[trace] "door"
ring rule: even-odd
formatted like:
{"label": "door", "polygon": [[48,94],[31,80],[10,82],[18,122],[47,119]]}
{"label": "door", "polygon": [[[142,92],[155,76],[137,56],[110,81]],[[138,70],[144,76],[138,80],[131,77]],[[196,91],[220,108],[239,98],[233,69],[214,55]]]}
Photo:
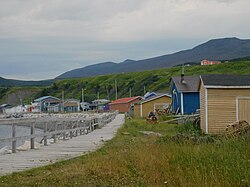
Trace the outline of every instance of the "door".
{"label": "door", "polygon": [[238,98],[238,120],[246,120],[249,124],[250,122],[250,98]]}

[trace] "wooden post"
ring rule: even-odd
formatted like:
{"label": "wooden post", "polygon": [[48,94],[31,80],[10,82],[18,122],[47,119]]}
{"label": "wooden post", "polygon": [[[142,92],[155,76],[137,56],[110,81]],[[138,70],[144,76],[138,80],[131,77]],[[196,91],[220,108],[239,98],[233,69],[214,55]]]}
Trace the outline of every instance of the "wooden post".
{"label": "wooden post", "polygon": [[[54,143],[58,142],[57,141],[57,137],[56,133],[53,135]],[[56,132],[57,130],[57,123],[55,123],[55,126],[54,131]]]}
{"label": "wooden post", "polygon": [[[66,132],[63,132],[63,139],[65,142],[66,138]],[[66,130],[66,126],[64,121],[63,124],[63,130]]]}
{"label": "wooden post", "polygon": [[16,135],[16,128],[15,123],[12,123],[12,153],[16,153],[16,137],[15,139]]}
{"label": "wooden post", "polygon": [[92,118],[89,122],[89,124],[88,129],[89,129],[88,133],[91,132],[92,120]]}
{"label": "wooden post", "polygon": [[[30,142],[31,149],[34,149],[35,147],[35,137],[31,137]],[[36,124],[32,123],[31,128],[31,135],[34,135],[35,134],[35,130],[34,125]]]}
{"label": "wooden post", "polygon": [[70,133],[70,139],[74,138],[73,137],[73,122],[70,122],[70,130],[71,128]]}
{"label": "wooden post", "polygon": [[[78,126],[83,127],[83,124],[84,122],[80,120],[79,123],[80,125]],[[83,129],[80,130],[80,135],[84,134],[83,133]]]}
{"label": "wooden post", "polygon": [[79,120],[78,120],[74,123],[76,123],[76,132],[75,136],[78,136],[78,132],[77,128],[79,127]]}
{"label": "wooden post", "polygon": [[[47,135],[44,135],[44,146],[47,146],[48,145],[47,140]],[[44,127],[44,134],[48,133],[47,132],[47,122],[45,122]]]}

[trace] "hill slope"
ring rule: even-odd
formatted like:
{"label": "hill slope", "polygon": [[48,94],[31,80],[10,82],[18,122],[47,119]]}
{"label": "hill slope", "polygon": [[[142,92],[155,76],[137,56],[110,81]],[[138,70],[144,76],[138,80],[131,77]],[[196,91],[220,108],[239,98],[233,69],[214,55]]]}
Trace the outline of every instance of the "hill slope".
{"label": "hill slope", "polygon": [[243,40],[236,38],[226,38],[222,39],[217,39],[211,40],[192,49],[186,50],[171,54],[137,61],[131,60],[127,60],[121,63],[117,63],[109,62],[97,64],[69,71],[57,77],[57,78],[61,79],[68,78],[87,77],[99,75],[103,75],[116,73],[127,72],[137,72],[147,70],[157,69],[170,67],[181,64],[191,62],[199,62],[204,59],[215,60],[227,60],[249,56],[250,56],[250,39]]}
{"label": "hill slope", "polygon": [[[129,93],[130,87],[132,90],[132,95],[144,95],[144,85],[147,91],[168,91],[169,89],[170,78],[173,76],[177,76],[181,74],[181,67],[177,66],[178,67],[167,68],[158,70],[154,70],[146,71],[138,73],[133,72],[120,74],[107,75],[84,78],[67,79],[58,81],[48,88],[44,88],[40,95],[52,95],[61,98],[62,90],[64,91],[65,98],[74,98],[81,99],[81,93],[82,87],[85,91],[85,100],[91,101],[97,98],[97,94],[99,91],[100,98],[108,98],[108,95],[111,100],[115,98],[115,94],[114,83],[116,79],[118,86],[118,97],[129,97]],[[215,74],[250,74],[250,59],[245,61],[238,61],[226,63],[210,66],[202,66],[198,65],[185,67],[185,75]]]}
{"label": "hill slope", "polygon": [[54,80],[50,80],[34,81],[27,81],[17,80],[11,79],[7,79],[0,77],[0,87],[11,87],[18,86],[16,87],[21,86],[48,86],[54,83],[56,81]]}

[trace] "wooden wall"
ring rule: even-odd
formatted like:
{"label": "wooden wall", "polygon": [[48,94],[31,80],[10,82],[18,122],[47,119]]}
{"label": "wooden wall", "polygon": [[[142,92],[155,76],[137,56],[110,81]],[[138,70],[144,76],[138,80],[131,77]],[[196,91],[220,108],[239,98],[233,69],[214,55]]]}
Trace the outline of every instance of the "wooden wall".
{"label": "wooden wall", "polygon": [[118,110],[120,114],[121,113],[125,113],[130,111],[130,109],[131,105],[140,101],[141,99],[142,98],[137,98],[139,99],[136,99],[130,102],[126,103],[122,103],[110,104],[110,110],[113,111]]}
{"label": "wooden wall", "polygon": [[203,132],[206,132],[206,110],[205,103],[206,105],[205,100],[205,89],[203,84],[201,82],[200,87],[200,122],[201,128]]}
{"label": "wooden wall", "polygon": [[144,116],[141,116],[141,106],[140,104],[136,104],[134,107],[134,117],[147,117],[149,113],[149,112],[154,111],[154,104],[158,103],[162,103],[171,104],[172,100],[171,98],[167,96],[163,96],[163,97],[149,101],[142,104],[142,115]]}
{"label": "wooden wall", "polygon": [[238,101],[238,120],[246,120],[250,125],[250,97],[248,98],[239,98]]}
{"label": "wooden wall", "polygon": [[[208,109],[208,133],[221,133],[225,132],[225,129],[227,125],[236,121],[237,120],[236,113],[237,113],[236,100],[237,97],[250,97],[250,89],[215,89],[209,88],[211,89],[207,89],[208,99],[207,97]],[[250,111],[248,111],[248,112],[250,116]]]}

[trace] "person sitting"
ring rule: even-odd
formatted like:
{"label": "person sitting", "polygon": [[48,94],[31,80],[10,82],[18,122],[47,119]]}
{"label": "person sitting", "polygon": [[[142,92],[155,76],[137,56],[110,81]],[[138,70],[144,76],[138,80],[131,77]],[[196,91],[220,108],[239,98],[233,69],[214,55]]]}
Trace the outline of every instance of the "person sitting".
{"label": "person sitting", "polygon": [[151,111],[148,116],[148,119],[153,121],[157,120],[155,113],[152,111]]}

